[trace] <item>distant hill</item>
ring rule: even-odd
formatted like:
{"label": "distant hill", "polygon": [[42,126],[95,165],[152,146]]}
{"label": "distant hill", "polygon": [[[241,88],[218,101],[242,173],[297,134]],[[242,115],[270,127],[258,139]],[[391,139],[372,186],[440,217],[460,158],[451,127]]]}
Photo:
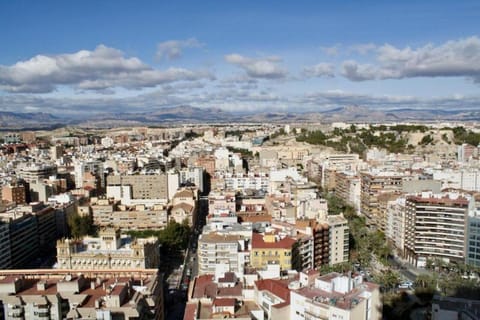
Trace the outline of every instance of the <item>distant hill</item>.
{"label": "distant hill", "polygon": [[145,125],[177,123],[200,123],[223,122],[230,121],[235,116],[220,109],[214,108],[199,108],[188,106],[180,106],[176,107],[159,109],[151,112],[131,113],[101,114],[86,120],[78,125],[96,127],[122,125]]}
{"label": "distant hill", "polygon": [[0,112],[0,126],[2,130],[29,129],[43,129],[54,128],[67,125],[77,125],[82,127],[103,128],[125,126],[183,124],[188,123],[227,123],[238,122],[271,123],[303,122],[308,123],[355,122],[371,123],[376,122],[425,121],[480,121],[480,110],[468,110],[454,109],[450,110],[434,109],[410,109],[406,108],[382,110],[360,106],[352,106],[338,107],[323,111],[296,112],[292,111],[286,112],[275,111],[269,112],[229,112],[216,108],[200,108],[189,106],[178,106],[169,108],[156,109],[150,112],[120,113],[100,113],[85,117],[81,120],[55,116],[47,113],[28,113]]}
{"label": "distant hill", "polygon": [[42,129],[56,127],[61,126],[66,124],[64,119],[59,118],[50,114],[41,112],[33,113],[26,113],[4,112],[0,111],[0,126],[1,130],[10,130],[31,128],[32,129]]}

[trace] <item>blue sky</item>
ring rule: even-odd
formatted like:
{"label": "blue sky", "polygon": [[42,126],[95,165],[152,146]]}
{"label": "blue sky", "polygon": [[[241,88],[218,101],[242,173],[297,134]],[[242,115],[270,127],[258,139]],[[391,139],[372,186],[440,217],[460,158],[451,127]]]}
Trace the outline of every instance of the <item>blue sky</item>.
{"label": "blue sky", "polygon": [[459,108],[480,109],[480,3],[475,1],[183,1],[86,1],[0,1],[0,111],[40,111],[62,114],[77,114],[104,111],[148,111],[158,108],[188,105],[199,107],[216,107],[231,111],[281,110],[320,111],[339,106],[357,105],[381,109],[401,107],[422,108]]}

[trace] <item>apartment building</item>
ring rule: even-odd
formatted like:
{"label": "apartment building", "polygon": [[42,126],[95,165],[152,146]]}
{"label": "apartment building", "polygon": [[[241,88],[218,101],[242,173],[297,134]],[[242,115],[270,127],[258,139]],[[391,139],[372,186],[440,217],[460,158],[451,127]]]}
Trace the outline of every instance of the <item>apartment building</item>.
{"label": "apartment building", "polygon": [[23,185],[7,185],[2,187],[2,200],[11,202],[17,204],[24,204],[26,201],[26,193],[25,186]]}
{"label": "apartment building", "polygon": [[410,262],[414,264],[418,267],[425,267],[428,259],[441,259],[447,262],[454,261],[463,263],[465,260],[465,254],[467,226],[469,212],[473,207],[473,200],[470,196],[451,193],[434,194],[430,192],[425,192],[419,195],[406,196],[405,254]]}
{"label": "apartment building", "polygon": [[406,201],[405,197],[400,197],[395,200],[388,202],[387,207],[387,221],[386,230],[385,234],[387,239],[392,243],[398,254],[403,255],[404,251],[405,244],[405,240],[406,216]]}
{"label": "apartment building", "polygon": [[374,320],[381,319],[381,300],[378,285],[368,282],[364,282],[362,276],[343,275],[338,273],[331,273],[315,278],[313,281],[307,278],[308,280],[301,281],[292,288],[290,295],[290,312],[289,319],[294,320],[302,320],[307,319],[311,320],[332,319],[355,320]]}
{"label": "apartment building", "polygon": [[124,175],[109,175],[107,178],[107,187],[118,186],[131,186],[131,199],[168,199],[168,182],[166,174],[161,173],[159,174],[146,174]]}
{"label": "apartment building", "polygon": [[156,230],[163,229],[168,224],[168,211],[166,206],[160,204],[147,207],[144,205],[138,205],[132,206],[118,205],[118,207],[114,207],[113,205],[103,206],[92,206],[92,214],[94,223],[99,226],[103,227],[114,226],[124,230]]}
{"label": "apartment building", "polygon": [[[101,191],[105,189],[105,184],[104,163],[99,160],[80,160],[75,162],[74,166],[75,184],[76,188],[83,188],[85,183],[91,180],[92,175],[98,179],[98,185]],[[85,175],[88,173],[90,179],[86,179]]]}
{"label": "apartment building", "polygon": [[[386,203],[382,204],[379,198],[380,195],[387,193],[395,194],[396,193],[400,194],[402,187],[403,181],[408,180],[409,176],[402,173],[392,172],[360,172],[361,182],[360,211],[366,218],[367,225],[382,228],[385,224],[386,218],[386,214],[385,210],[381,210],[381,206],[386,207]],[[389,200],[384,198],[383,200]]]}
{"label": "apartment building", "polygon": [[475,202],[475,210],[469,210],[469,215],[467,219],[466,250],[466,259],[465,263],[472,266],[480,267],[480,202],[480,198],[477,194],[474,198]]}
{"label": "apartment building", "polygon": [[329,242],[329,227],[327,222],[318,222],[317,219],[297,219],[294,225],[286,222],[276,221],[272,221],[272,227],[289,236],[296,240],[295,248],[298,252],[297,257],[293,257],[294,262],[292,268],[299,270],[303,270],[316,268],[328,263],[330,251]]}
{"label": "apartment building", "polygon": [[465,143],[457,147],[457,160],[460,162],[466,162],[472,159],[473,158],[478,158],[478,147]]}
{"label": "apartment building", "polygon": [[204,168],[205,171],[212,177],[214,176],[215,172],[215,157],[211,155],[206,155],[208,156],[202,156],[197,158],[195,164],[200,167]]}
{"label": "apartment building", "polygon": [[[188,302],[186,306],[183,319],[188,320],[205,319],[224,319],[228,318],[232,319],[245,320],[264,319],[263,315],[263,311],[253,300],[253,289],[246,287],[241,280],[231,273],[226,273],[217,278],[212,275],[202,275],[195,278],[188,293]],[[247,284],[253,286],[253,284]]]}
{"label": "apartment building", "polygon": [[279,264],[282,271],[292,269],[293,263],[296,255],[298,255],[298,251],[296,247],[296,240],[282,234],[275,234],[271,232],[266,232],[263,234],[253,232],[252,237],[252,248],[250,254],[250,263],[253,268],[265,268],[269,264]]}
{"label": "apartment building", "polygon": [[245,263],[248,262],[248,244],[249,238],[243,235],[225,232],[221,233],[217,232],[213,232],[209,233],[204,233],[199,236],[198,243],[198,271],[200,275],[205,274],[216,274],[220,270],[223,272],[233,272],[238,276],[243,276],[244,272]]}
{"label": "apartment building", "polygon": [[208,213],[207,220],[215,219],[223,217],[230,217],[236,221],[236,214],[235,216],[236,208],[236,204],[235,193],[231,191],[227,191],[219,192],[212,191],[208,196]]}
{"label": "apartment building", "polygon": [[348,171],[335,172],[336,177],[335,178],[336,183],[335,188],[335,195],[346,202],[348,204],[354,207],[358,213],[360,210],[360,206],[361,184],[361,180],[359,175],[353,172]]}
{"label": "apartment building", "polygon": [[153,319],[160,320],[164,319],[163,283],[161,276],[156,269],[146,269],[126,270],[122,272],[109,270],[85,270],[83,274],[78,275],[70,270],[48,270],[7,270],[0,271],[0,299],[5,319],[50,319],[54,320],[69,319],[110,319],[119,318],[127,320],[140,319]]}
{"label": "apartment building", "polygon": [[340,215],[331,215],[327,216],[327,221],[329,228],[329,264],[334,265],[339,263],[348,262],[349,258],[349,231],[348,222],[341,213]]}
{"label": "apartment building", "polygon": [[179,179],[180,185],[187,186],[191,186],[193,185],[197,187],[200,192],[203,192],[204,188],[204,171],[203,167],[195,166],[190,166],[186,168],[184,168],[179,170],[178,175],[179,173]]}
{"label": "apartment building", "polygon": [[0,269],[7,269],[11,267],[11,253],[9,225],[8,223],[0,222]]}
{"label": "apartment building", "polygon": [[272,279],[255,280],[254,287],[254,300],[256,301],[257,305],[261,307],[265,315],[265,319],[289,319],[290,315],[290,295],[289,282],[288,280]]}
{"label": "apartment building", "polygon": [[19,268],[26,267],[30,261],[36,257],[38,253],[37,228],[37,219],[30,213],[21,212],[23,213],[16,213],[2,214],[2,221],[8,224],[9,228],[9,238],[11,262],[10,268]]}
{"label": "apartment building", "polygon": [[55,176],[57,173],[57,166],[52,164],[42,163],[36,164],[28,164],[20,168],[18,175],[22,178],[29,183],[37,183],[49,178],[51,176]]}
{"label": "apartment building", "polygon": [[336,189],[336,172],[344,172],[344,171],[356,173],[361,165],[358,154],[330,154],[319,158],[312,159],[308,166],[311,177],[320,182],[320,186],[325,190],[332,190]]}
{"label": "apartment building", "polygon": [[[4,253],[1,255],[8,256],[6,250],[10,250],[10,264],[7,268],[23,268],[29,266],[35,258],[46,255],[54,246],[57,235],[55,211],[52,207],[46,206],[42,203],[33,203],[30,205],[18,206],[6,212],[0,213],[1,222],[5,229],[8,227],[8,240],[3,246]],[[6,229],[2,236],[7,237]]]}
{"label": "apartment building", "polygon": [[267,191],[270,182],[269,175],[265,173],[250,173],[246,174],[244,173],[240,173],[230,174],[228,173],[224,175],[225,189],[235,191],[240,190],[248,190],[246,189]]}
{"label": "apartment building", "polygon": [[158,268],[160,262],[159,253],[159,246],[158,239],[154,237],[134,239],[132,237],[121,234],[119,229],[109,228],[104,228],[99,233],[99,237],[85,237],[81,240],[71,239],[62,239],[57,241],[57,269],[81,270],[90,269],[102,270],[127,269],[139,269]]}

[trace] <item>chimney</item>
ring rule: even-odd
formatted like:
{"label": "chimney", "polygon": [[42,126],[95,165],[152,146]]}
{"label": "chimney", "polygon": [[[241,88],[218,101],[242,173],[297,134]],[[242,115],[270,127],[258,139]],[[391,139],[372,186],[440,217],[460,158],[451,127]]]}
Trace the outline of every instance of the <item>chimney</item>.
{"label": "chimney", "polygon": [[39,281],[37,284],[37,290],[40,291],[45,291],[47,287],[47,285],[46,281]]}

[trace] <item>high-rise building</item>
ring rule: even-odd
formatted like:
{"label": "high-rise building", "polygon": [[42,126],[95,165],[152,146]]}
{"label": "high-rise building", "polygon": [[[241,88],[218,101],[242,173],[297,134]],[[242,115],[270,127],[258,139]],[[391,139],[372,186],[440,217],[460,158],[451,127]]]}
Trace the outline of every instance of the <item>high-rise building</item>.
{"label": "high-rise building", "polygon": [[406,201],[405,254],[409,261],[419,267],[425,267],[428,259],[434,260],[439,259],[447,262],[454,261],[462,263],[465,261],[465,249],[467,225],[467,220],[469,212],[473,207],[473,200],[470,196],[451,193],[436,194],[425,192],[421,194],[413,196],[407,196]]}
{"label": "high-rise building", "polygon": [[470,215],[469,215],[467,224],[466,245],[466,259],[465,263],[472,266],[479,267],[480,265],[480,216],[477,211],[470,211]]}
{"label": "high-rise building", "polygon": [[349,258],[349,232],[348,221],[341,215],[328,215],[327,220],[329,227],[329,264],[332,265],[340,263],[347,262]]}
{"label": "high-rise building", "polygon": [[[370,172],[360,172],[361,181],[360,210],[361,214],[365,216],[367,225],[381,228],[385,223],[386,217],[385,210],[381,210],[382,204],[380,202],[379,196],[386,193],[399,193],[402,189],[403,181],[408,180],[409,176],[400,173],[392,172],[380,172],[376,173]],[[382,206],[386,207],[386,201]]]}
{"label": "high-rise building", "polygon": [[23,185],[7,185],[2,188],[2,200],[8,201],[17,204],[24,204],[26,201],[26,193],[25,186]]}

